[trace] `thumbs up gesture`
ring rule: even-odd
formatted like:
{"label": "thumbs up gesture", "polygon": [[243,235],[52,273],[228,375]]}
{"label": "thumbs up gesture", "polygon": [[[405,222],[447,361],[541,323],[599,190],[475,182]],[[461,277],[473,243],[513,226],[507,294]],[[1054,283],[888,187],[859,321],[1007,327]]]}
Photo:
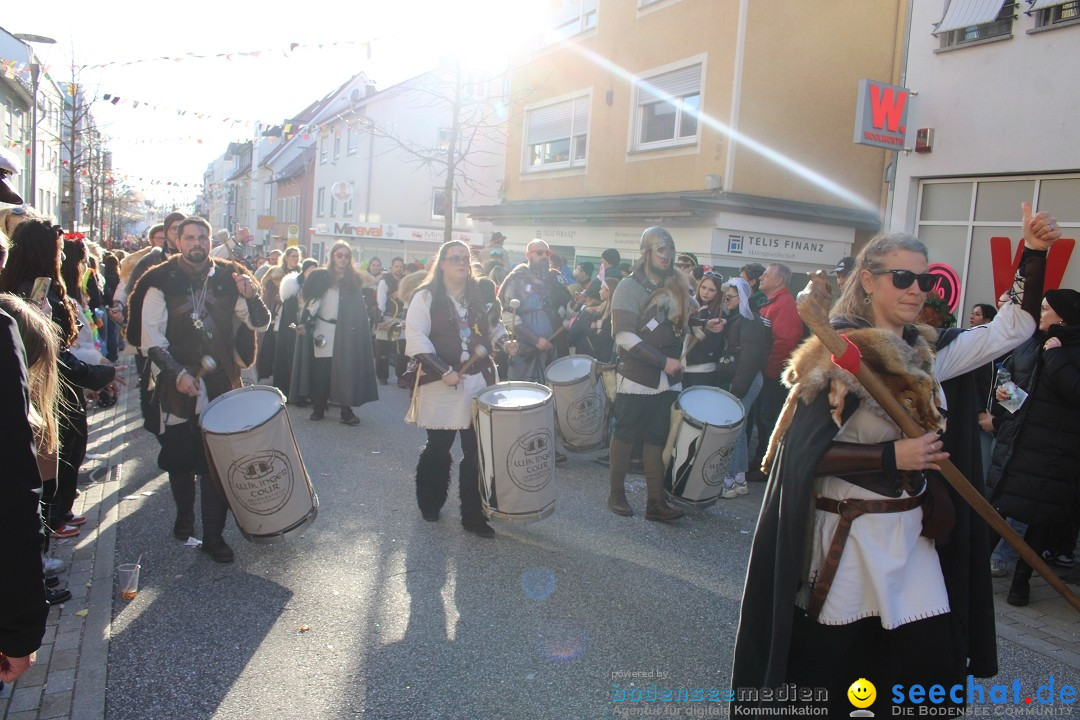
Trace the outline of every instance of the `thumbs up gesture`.
{"label": "thumbs up gesture", "polygon": [[1022,202],[1024,243],[1026,247],[1039,251],[1046,251],[1056,241],[1061,237],[1060,229],[1054,217],[1049,213],[1045,211],[1032,215],[1030,202]]}

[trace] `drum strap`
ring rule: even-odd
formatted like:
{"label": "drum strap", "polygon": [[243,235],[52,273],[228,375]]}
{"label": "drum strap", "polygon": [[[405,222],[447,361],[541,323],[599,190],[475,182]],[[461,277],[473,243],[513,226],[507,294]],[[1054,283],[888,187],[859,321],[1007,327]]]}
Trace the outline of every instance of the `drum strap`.
{"label": "drum strap", "polygon": [[807,611],[811,619],[816,621],[821,611],[836,574],[841,556],[847,541],[853,519],[868,513],[892,513],[908,511],[920,506],[924,498],[920,496],[897,499],[879,500],[857,499],[839,500],[823,497],[816,498],[815,505],[816,509],[836,514],[840,517],[823,565],[813,587]]}

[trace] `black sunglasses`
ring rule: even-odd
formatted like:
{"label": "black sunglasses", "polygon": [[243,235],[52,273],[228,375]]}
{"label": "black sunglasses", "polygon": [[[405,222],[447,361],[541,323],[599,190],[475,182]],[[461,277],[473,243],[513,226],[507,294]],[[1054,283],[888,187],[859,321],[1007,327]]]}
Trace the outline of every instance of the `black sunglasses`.
{"label": "black sunglasses", "polygon": [[928,292],[933,289],[938,280],[936,275],[929,273],[917,274],[909,270],[897,269],[876,269],[870,271],[873,275],[891,274],[894,287],[898,289],[908,289],[917,279],[919,288],[922,292]]}

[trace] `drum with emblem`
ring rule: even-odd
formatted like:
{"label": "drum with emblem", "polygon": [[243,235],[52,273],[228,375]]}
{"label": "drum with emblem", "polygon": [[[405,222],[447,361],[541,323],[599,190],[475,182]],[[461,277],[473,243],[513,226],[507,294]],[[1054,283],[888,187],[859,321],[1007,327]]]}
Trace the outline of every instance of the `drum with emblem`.
{"label": "drum with emblem", "polygon": [[244,537],[255,543],[277,542],[302,531],[314,521],[318,508],[318,500],[297,446],[285,404],[285,397],[276,387],[255,385],[230,391],[213,400],[202,413],[199,420],[211,475],[229,506]]}
{"label": "drum with emblem", "polygon": [[727,391],[707,386],[694,386],[681,391],[673,407],[672,424],[678,423],[677,428],[671,427],[674,441],[671,445],[665,480],[665,491],[672,501],[683,506],[703,508],[713,504],[719,499],[724,489],[723,479],[732,474],[731,469],[738,437],[744,431],[745,411],[739,399]]}
{"label": "drum with emblem", "polygon": [[608,404],[602,374],[602,367],[594,358],[584,355],[568,355],[555,361],[546,368],[546,379],[553,391],[557,432],[567,451],[587,452],[604,446],[607,434],[608,420]]}
{"label": "drum with emblem", "polygon": [[483,510],[487,517],[513,523],[537,521],[551,514],[555,507],[555,417],[552,391],[546,386],[528,382],[502,382],[488,387],[475,398],[473,424],[477,437],[480,467],[480,491]]}

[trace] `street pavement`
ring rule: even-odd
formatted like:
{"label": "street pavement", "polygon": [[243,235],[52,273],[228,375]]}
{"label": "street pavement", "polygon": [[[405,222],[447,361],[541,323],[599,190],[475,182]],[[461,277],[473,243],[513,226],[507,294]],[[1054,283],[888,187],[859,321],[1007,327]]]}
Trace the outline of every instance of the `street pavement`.
{"label": "street pavement", "polygon": [[[0,699],[0,717],[12,720],[63,718],[91,719],[238,718],[504,719],[617,717],[614,683],[725,690],[728,683],[741,586],[763,486],[752,484],[750,494],[699,511],[671,526],[644,521],[645,487],[640,475],[627,478],[634,518],[620,518],[606,511],[607,470],[585,454],[557,467],[557,511],[542,522],[511,526],[497,522],[495,540],[478,539],[460,529],[455,480],[439,523],[424,523],[416,508],[412,474],[424,433],[403,423],[408,394],[392,385],[380,387],[381,401],[358,409],[359,427],[341,426],[333,409],[321,423],[308,420],[309,409],[289,408],[293,427],[320,501],[318,518],[301,536],[282,543],[258,545],[245,541],[231,520],[225,536],[238,555],[235,564],[221,565],[171,537],[174,508],[165,475],[156,468],[157,442],[141,429],[136,392],[127,392],[116,408],[94,411],[90,469],[78,506],[92,518],[82,537],[57,548],[75,561],[67,581],[77,597],[52,613],[41,662]],[[1077,685],[1080,678],[1079,616],[1038,579],[1030,607],[1014,609],[1003,602],[1008,580],[996,580],[1001,683]],[[116,564],[138,561],[142,566],[139,595],[130,602],[121,599],[114,580]],[[668,704],[685,718],[721,705]]]}

